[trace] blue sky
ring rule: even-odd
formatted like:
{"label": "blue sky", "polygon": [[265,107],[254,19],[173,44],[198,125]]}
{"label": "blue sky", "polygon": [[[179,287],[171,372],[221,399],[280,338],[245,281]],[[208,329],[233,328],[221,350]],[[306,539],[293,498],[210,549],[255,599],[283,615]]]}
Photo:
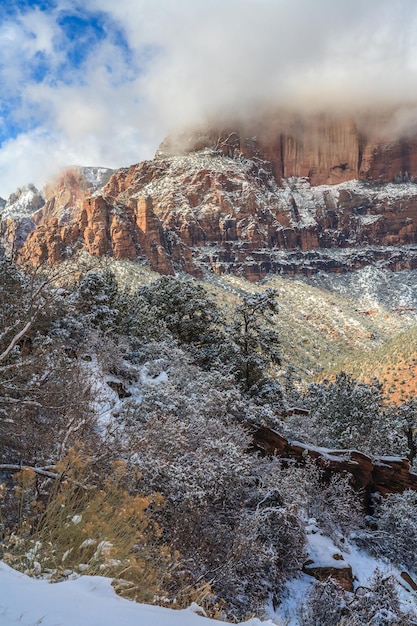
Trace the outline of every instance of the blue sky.
{"label": "blue sky", "polygon": [[307,111],[327,109],[346,111],[363,107],[398,106],[397,126],[414,125],[417,97],[417,3],[413,0],[350,0],[349,4],[327,0],[134,0],[0,0],[0,196],[5,197],[23,183],[33,182],[39,186],[58,169],[71,164],[121,167],[152,156],[168,131],[212,123],[213,119],[235,115],[248,116],[270,107],[283,106]]}
{"label": "blue sky", "polygon": [[[1,107],[0,146],[7,140],[15,138],[22,132],[26,133],[37,128],[42,120],[42,113],[35,100],[25,99],[25,86],[30,85],[43,85],[55,90],[66,85],[83,87],[88,79],[85,67],[90,57],[105,43],[110,43],[115,47],[127,66],[131,63],[132,56],[121,26],[114,23],[109,15],[101,11],[90,11],[74,5],[66,6],[58,2],[29,0],[13,0],[7,7],[1,19],[2,25],[6,27],[6,36],[15,41],[20,50],[26,48],[25,57],[18,62],[18,79],[10,91],[2,90],[0,103]],[[0,59],[0,73],[8,73],[7,59]],[[111,62],[104,65],[110,75],[112,71]],[[129,73],[134,75],[133,63]],[[11,46],[11,53],[19,52]]]}

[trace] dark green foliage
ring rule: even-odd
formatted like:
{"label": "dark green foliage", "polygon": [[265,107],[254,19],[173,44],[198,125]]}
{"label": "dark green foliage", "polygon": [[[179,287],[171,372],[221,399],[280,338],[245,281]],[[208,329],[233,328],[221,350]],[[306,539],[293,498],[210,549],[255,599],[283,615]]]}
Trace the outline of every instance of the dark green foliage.
{"label": "dark green foliage", "polygon": [[151,305],[146,298],[141,288],[133,293],[128,289],[120,290],[117,299],[117,308],[119,312],[119,324],[117,330],[120,334],[139,339],[143,342],[161,341],[166,339],[171,336],[163,318],[160,314],[159,310]]}
{"label": "dark green foliage", "polygon": [[417,399],[413,398],[395,409],[391,409],[393,425],[397,426],[401,435],[403,435],[406,441],[407,457],[411,464],[413,463],[417,455]]}
{"label": "dark green foliage", "polygon": [[[274,328],[274,316],[278,311],[278,306],[276,300],[276,292],[268,288],[265,292],[245,295],[242,299],[242,303],[236,307],[234,314],[234,320],[229,330],[229,335],[232,365],[236,378],[245,392],[249,392],[260,397],[269,395],[273,398],[280,395],[281,389],[274,385],[270,375],[270,371],[273,365],[280,363],[279,346],[279,337]],[[265,385],[269,385],[269,392],[268,392]]]}
{"label": "dark green foliage", "polygon": [[305,408],[305,399],[300,389],[301,383],[302,382],[301,378],[297,373],[295,367],[291,364],[289,364],[285,372],[283,384],[283,390],[285,394],[285,398],[289,408],[297,407],[298,408]]}
{"label": "dark green foliage", "polygon": [[161,321],[172,336],[181,344],[188,346],[195,359],[201,366],[208,367],[219,358],[224,340],[223,333],[223,320],[216,304],[208,295],[204,288],[193,279],[185,278],[177,278],[166,276],[158,280],[150,286],[140,288],[136,294],[137,298],[147,304],[148,314]]}
{"label": "dark green foliage", "polygon": [[416,454],[416,401],[411,400],[398,407],[386,402],[381,384],[376,378],[369,384],[355,379],[352,375],[342,372],[333,380],[310,384],[301,404],[310,408],[310,415],[300,417],[292,416],[287,419],[286,426],[289,436],[296,436],[315,444],[332,448],[355,448],[369,455],[399,455],[408,458],[412,462]]}
{"label": "dark green foliage", "polygon": [[370,385],[357,380],[348,374],[341,372],[334,381],[325,381],[319,384],[311,384],[308,389],[308,403],[313,421],[312,428],[316,434],[316,441],[321,445],[330,447],[345,448],[359,447],[362,451],[370,453],[379,453],[383,450],[393,452],[394,442],[393,438],[392,427],[385,418],[384,409],[384,400],[380,383],[375,379]]}
{"label": "dark green foliage", "polygon": [[116,279],[111,271],[106,270],[102,273],[92,272],[88,273],[81,281],[76,292],[76,301],[78,310],[83,314],[86,322],[94,328],[99,328],[103,331],[115,331],[119,321],[119,312],[117,308],[118,287]]}

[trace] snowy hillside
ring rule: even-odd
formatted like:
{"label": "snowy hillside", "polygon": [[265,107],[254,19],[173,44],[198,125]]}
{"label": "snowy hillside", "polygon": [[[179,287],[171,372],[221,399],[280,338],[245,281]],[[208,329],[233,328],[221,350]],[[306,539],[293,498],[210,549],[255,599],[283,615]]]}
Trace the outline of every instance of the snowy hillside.
{"label": "snowy hillside", "polygon": [[0,204],[0,219],[8,219],[19,220],[30,217],[45,204],[45,201],[42,194],[35,186],[31,184],[18,189],[15,193],[11,194],[6,203],[5,201],[2,207]]}
{"label": "snowy hillside", "polygon": [[[215,626],[220,622],[200,616],[204,612],[196,606],[185,610],[177,611],[156,606],[138,604],[118,597],[111,586],[111,580],[99,577],[87,576],[57,584],[52,584],[42,580],[34,580],[0,562],[0,626],[32,626],[36,625],[49,626],[110,626],[118,625],[123,626]],[[245,622],[246,626],[273,625],[271,621],[262,622],[256,618]]]}
{"label": "snowy hillside", "polygon": [[[204,610],[195,603],[185,610],[176,610],[132,602],[117,596],[108,578],[93,576],[84,576],[56,584],[52,584],[45,580],[35,580],[17,571],[0,561],[0,626],[81,626],[139,626],[215,626],[221,622],[206,617]],[[330,538],[322,535],[312,519],[309,527],[308,542],[308,553],[314,567],[323,568],[330,567],[351,568],[355,583],[355,588],[371,598],[370,585],[373,577],[380,575],[385,580],[392,579],[401,607],[409,616],[409,625],[417,624],[417,612],[413,590],[396,569],[351,545],[339,550]],[[242,626],[298,626],[306,624],[303,614],[303,602],[313,591],[316,580],[307,574],[302,574],[287,584],[283,603],[275,610],[270,609],[270,619],[262,620],[254,618],[238,623]],[[390,620],[390,609],[371,605],[374,619],[370,623],[385,626],[396,624],[394,612]],[[351,594],[350,602],[355,596]]]}
{"label": "snowy hillside", "polygon": [[[1,429],[0,502],[2,521],[0,588],[0,624],[63,626],[125,625],[198,626],[203,619],[187,608],[195,602],[211,617],[237,623],[262,624],[340,626],[346,617],[350,626],[410,626],[415,620],[414,591],[417,574],[417,491],[408,469],[417,458],[417,416],[413,398],[400,406],[383,399],[382,388],[340,373],[335,379],[304,385],[292,364],[325,362],[341,348],[354,350],[377,345],[398,334],[406,319],[411,328],[416,321],[383,308],[374,315],[364,315],[355,302],[342,295],[278,276],[257,285],[232,276],[220,276],[208,284],[183,276],[155,278],[144,271],[129,273],[130,263],[96,265],[77,263],[78,274],[64,273],[58,288],[54,276],[26,274],[5,257],[1,262],[0,303],[0,425]],[[335,450],[356,449],[360,482],[352,484],[335,466],[292,455],[294,441]],[[292,444],[279,454],[260,446],[256,434],[262,427],[278,437],[290,433]],[[403,457],[395,475],[365,455]],[[326,337],[334,352],[322,352],[320,337]],[[113,580],[124,600],[114,595],[108,579]],[[149,607],[158,598],[165,608]]]}

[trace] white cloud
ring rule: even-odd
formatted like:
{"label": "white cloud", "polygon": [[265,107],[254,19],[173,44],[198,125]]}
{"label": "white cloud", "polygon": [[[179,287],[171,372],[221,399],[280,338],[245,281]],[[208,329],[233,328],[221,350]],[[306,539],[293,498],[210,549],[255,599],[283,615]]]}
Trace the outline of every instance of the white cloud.
{"label": "white cloud", "polygon": [[[396,129],[414,125],[417,97],[417,3],[413,0],[351,0],[345,3],[326,0],[180,0],[89,0],[87,9],[107,12],[108,18],[105,27],[108,37],[96,44],[82,66],[68,73],[63,82],[53,73],[64,58],[63,41],[57,20],[60,10],[82,6],[75,0],[62,0],[55,11],[47,13],[35,9],[19,20],[4,25],[0,42],[0,56],[6,62],[0,72],[2,91],[22,96],[21,117],[36,114],[39,128],[4,144],[0,151],[0,195],[6,195],[18,184],[42,178],[42,167],[49,173],[48,163],[60,164],[71,163],[123,166],[150,156],[169,130],[195,123],[206,123],[217,115],[248,115],[269,106],[286,106],[304,110],[341,108],[350,111],[367,107],[408,105],[396,115]],[[28,80],[27,61],[38,51],[50,61],[50,72],[40,85]],[[123,29],[130,48],[130,57],[112,34],[112,27]]]}

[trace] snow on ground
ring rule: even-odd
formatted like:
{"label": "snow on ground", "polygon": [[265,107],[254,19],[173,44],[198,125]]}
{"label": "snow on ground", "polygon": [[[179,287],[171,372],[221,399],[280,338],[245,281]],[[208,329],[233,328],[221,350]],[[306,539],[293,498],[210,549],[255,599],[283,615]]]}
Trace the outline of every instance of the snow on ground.
{"label": "snow on ground", "polygon": [[[86,576],[74,580],[51,584],[44,580],[34,580],[0,562],[0,626],[116,626],[210,626],[219,625],[218,621],[202,617],[196,613],[196,606],[180,611],[154,606],[135,603],[118,597],[111,586],[110,579],[100,577]],[[245,626],[273,626],[273,621],[262,622],[256,618],[245,622]]]}
{"label": "snow on ground", "polygon": [[[97,355],[93,353],[85,356],[82,360],[82,367],[86,377],[88,378],[94,400],[91,404],[91,408],[96,416],[99,427],[103,434],[123,412],[125,401],[129,403],[130,407],[137,406],[141,403],[143,387],[158,385],[169,381],[168,373],[163,368],[166,361],[159,359],[140,365],[135,365],[124,359],[120,365],[125,369],[125,376],[120,377],[112,375],[106,372]],[[121,398],[117,392],[118,386],[125,395]]]}
{"label": "snow on ground", "polygon": [[[384,268],[373,265],[365,267],[348,273],[334,274],[319,272],[313,276],[298,278],[309,284],[333,292],[341,296],[357,301],[359,305],[365,309],[378,309],[382,308],[393,309],[409,308],[408,314],[414,316],[417,309],[417,270],[405,270],[394,272]],[[402,248],[405,253],[407,248]]]}
{"label": "snow on ground", "polygon": [[[344,567],[348,564],[352,569],[354,590],[361,586],[366,586],[378,568],[380,572],[394,575],[397,582],[397,588],[399,599],[404,609],[411,609],[412,613],[416,613],[416,600],[415,595],[401,577],[401,572],[389,563],[373,557],[364,550],[347,541],[344,548],[337,547],[330,538],[322,534],[316,525],[315,520],[311,520],[306,529],[307,533],[307,548],[308,558],[314,561],[314,566],[329,567]],[[299,605],[306,599],[308,593],[317,581],[311,576],[303,573],[300,577],[293,579],[286,586],[286,592],[284,600],[275,613],[274,622],[283,623],[287,626],[299,626],[297,615]],[[337,554],[337,561],[333,556]]]}

